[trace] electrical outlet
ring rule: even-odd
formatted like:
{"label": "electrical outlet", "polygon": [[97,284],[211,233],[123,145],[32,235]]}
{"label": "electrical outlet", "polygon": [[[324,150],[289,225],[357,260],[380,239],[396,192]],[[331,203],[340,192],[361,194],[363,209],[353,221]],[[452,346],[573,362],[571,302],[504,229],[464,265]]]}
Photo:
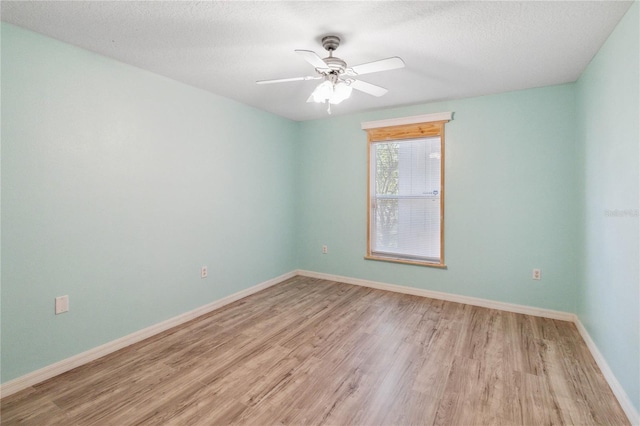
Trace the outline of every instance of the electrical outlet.
{"label": "electrical outlet", "polygon": [[55,313],[56,315],[64,313],[69,311],[69,299],[68,294],[64,296],[56,297],[55,300]]}
{"label": "electrical outlet", "polygon": [[323,245],[322,248],[322,252],[323,254],[327,254],[328,253],[328,249],[327,245]]}
{"label": "electrical outlet", "polygon": [[541,269],[535,268],[537,269],[533,269],[532,274],[532,279],[535,280],[541,280]]}
{"label": "electrical outlet", "polygon": [[207,266],[202,266],[201,269],[201,278],[203,279],[207,277],[208,275],[208,273]]}

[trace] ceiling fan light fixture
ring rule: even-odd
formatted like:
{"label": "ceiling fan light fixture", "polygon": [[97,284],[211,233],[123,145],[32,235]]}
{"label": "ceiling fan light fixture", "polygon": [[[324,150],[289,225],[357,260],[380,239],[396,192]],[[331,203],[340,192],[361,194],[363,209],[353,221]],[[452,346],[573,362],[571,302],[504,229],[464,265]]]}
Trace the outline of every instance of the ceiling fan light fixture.
{"label": "ceiling fan light fixture", "polygon": [[350,85],[343,81],[339,81],[338,83],[334,85],[332,97],[328,101],[333,104],[338,104],[344,100],[348,99],[351,96],[352,88]]}
{"label": "ceiling fan light fixture", "polygon": [[333,84],[330,80],[326,80],[319,84],[316,88],[312,94],[313,101],[319,103],[324,103],[332,97],[334,92]]}
{"label": "ceiling fan light fixture", "polygon": [[346,81],[340,81],[334,82],[333,80],[327,79],[316,87],[311,96],[312,100],[317,103],[324,103],[328,102],[332,104],[338,104],[351,96],[352,88]]}

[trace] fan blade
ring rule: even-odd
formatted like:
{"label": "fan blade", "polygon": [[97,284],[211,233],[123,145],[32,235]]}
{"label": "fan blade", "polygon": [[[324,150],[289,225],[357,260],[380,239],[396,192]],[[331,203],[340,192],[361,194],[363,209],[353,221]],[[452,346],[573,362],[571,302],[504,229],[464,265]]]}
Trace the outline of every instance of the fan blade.
{"label": "fan blade", "polygon": [[359,80],[353,80],[350,85],[355,89],[368,94],[379,97],[382,96],[388,92],[388,90],[382,87],[375,85]]}
{"label": "fan blade", "polygon": [[347,75],[360,75],[377,72],[385,71],[404,67],[405,65],[404,61],[398,57],[393,57],[384,59],[367,63],[354,66],[347,69]]}
{"label": "fan blade", "polygon": [[329,67],[315,52],[306,50],[295,50],[295,52],[299,54],[308,62],[315,68],[320,69],[329,69]]}
{"label": "fan blade", "polygon": [[256,81],[256,84],[264,84],[281,83],[286,82],[297,81],[316,80],[322,78],[321,76],[306,76],[304,77],[286,78],[282,79],[264,80]]}

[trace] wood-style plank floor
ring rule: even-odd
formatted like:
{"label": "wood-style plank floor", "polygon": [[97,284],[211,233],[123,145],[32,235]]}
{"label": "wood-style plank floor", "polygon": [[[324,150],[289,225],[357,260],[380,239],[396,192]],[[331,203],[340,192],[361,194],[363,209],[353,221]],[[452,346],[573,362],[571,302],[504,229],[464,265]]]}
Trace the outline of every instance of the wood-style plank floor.
{"label": "wood-style plank floor", "polygon": [[629,424],[573,323],[565,322],[303,277],[296,277],[209,314],[3,399],[1,403],[2,424],[119,425],[149,424],[202,425],[226,424],[373,425],[470,425]]}

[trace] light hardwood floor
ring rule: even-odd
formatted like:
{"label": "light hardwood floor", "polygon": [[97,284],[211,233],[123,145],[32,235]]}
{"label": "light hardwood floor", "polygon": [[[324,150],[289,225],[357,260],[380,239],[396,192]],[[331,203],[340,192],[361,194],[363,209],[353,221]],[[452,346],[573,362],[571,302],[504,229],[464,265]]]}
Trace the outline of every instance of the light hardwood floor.
{"label": "light hardwood floor", "polygon": [[444,425],[501,424],[505,425],[588,424],[629,424],[573,323],[565,322],[302,277],[296,277],[209,314],[1,400],[2,424],[126,425],[141,424],[211,424]]}

